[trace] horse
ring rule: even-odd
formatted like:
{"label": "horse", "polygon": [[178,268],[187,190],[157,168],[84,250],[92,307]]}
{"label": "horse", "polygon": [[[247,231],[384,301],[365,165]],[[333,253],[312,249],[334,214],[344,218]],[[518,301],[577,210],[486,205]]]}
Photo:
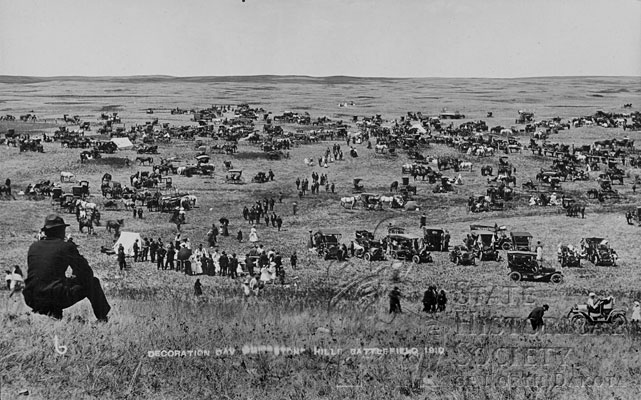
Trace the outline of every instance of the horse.
{"label": "horse", "polygon": [[187,200],[192,208],[196,206],[197,201],[197,197],[194,195],[186,195],[182,197],[181,201],[183,200]]}
{"label": "horse", "polygon": [[395,202],[401,207],[404,205],[404,200],[402,196],[398,195],[390,196],[386,196],[382,195],[380,198],[380,202],[383,204],[388,204],[392,208]]}
{"label": "horse", "polygon": [[492,176],[493,169],[492,166],[486,165],[481,168],[481,175],[484,176]]}
{"label": "horse", "polygon": [[79,224],[79,230],[82,234],[83,233],[83,228],[87,226],[87,233],[90,234],[94,234],[93,221],[92,219],[87,217],[83,217],[78,220]]}
{"label": "horse", "polygon": [[388,146],[386,145],[377,144],[376,146],[375,144],[375,153],[384,153],[388,150]]}
{"label": "horse", "polygon": [[71,182],[74,177],[74,174],[70,172],[68,172],[62,171],[60,174],[60,181],[63,182]]}
{"label": "horse", "polygon": [[124,206],[125,210],[130,210],[135,208],[135,201],[131,199],[123,199],[121,200]]}
{"label": "horse", "polygon": [[350,209],[353,209],[357,202],[360,198],[360,196],[353,196],[349,197],[342,197],[341,200],[341,206],[345,207],[348,205],[350,205]]}
{"label": "horse", "polygon": [[399,181],[393,181],[391,185],[390,186],[390,193],[393,192],[398,192]]}
{"label": "horse", "polygon": [[460,162],[459,167],[459,169],[464,169],[469,168],[470,173],[472,170],[472,166],[473,166],[471,162]]}
{"label": "horse", "polygon": [[118,219],[116,220],[108,220],[106,224],[106,229],[109,233],[113,230],[117,233],[118,233],[121,227],[124,226],[124,219]]}
{"label": "horse", "polygon": [[143,165],[146,163],[150,164],[149,165],[153,164],[153,158],[151,157],[142,157],[138,156],[140,157],[136,157],[136,161],[141,165]]}
{"label": "horse", "polygon": [[78,203],[79,207],[80,207],[86,210],[95,210],[97,209],[97,205],[96,203],[88,202],[81,200]]}

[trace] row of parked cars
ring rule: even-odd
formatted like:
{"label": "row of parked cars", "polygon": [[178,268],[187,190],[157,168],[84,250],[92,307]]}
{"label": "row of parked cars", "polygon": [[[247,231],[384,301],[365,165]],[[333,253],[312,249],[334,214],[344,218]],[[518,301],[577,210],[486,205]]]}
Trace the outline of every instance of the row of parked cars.
{"label": "row of parked cars", "polygon": [[[512,232],[508,234],[506,228],[496,225],[470,225],[471,231],[467,236],[462,245],[449,246],[449,231],[439,227],[423,227],[423,236],[408,233],[401,227],[389,226],[385,237],[376,240],[372,231],[360,230],[355,232],[355,237],[350,246],[354,247],[353,255],[368,261],[377,261],[389,258],[410,261],[416,264],[433,262],[431,251],[448,252],[450,261],[458,265],[476,265],[476,261],[502,261],[501,250],[506,251],[507,266],[509,270],[508,277],[514,281],[540,281],[558,283],[563,282],[563,273],[556,268],[539,265],[533,245],[533,236],[528,232]],[[580,252],[570,246],[561,246],[559,250],[559,261],[562,267],[580,267],[581,258],[587,258],[596,265],[616,266],[616,253],[603,238],[582,238]],[[341,245],[340,240],[342,236],[341,232],[324,230],[316,232],[313,239],[318,255],[326,259],[344,259],[349,251],[346,245]]]}

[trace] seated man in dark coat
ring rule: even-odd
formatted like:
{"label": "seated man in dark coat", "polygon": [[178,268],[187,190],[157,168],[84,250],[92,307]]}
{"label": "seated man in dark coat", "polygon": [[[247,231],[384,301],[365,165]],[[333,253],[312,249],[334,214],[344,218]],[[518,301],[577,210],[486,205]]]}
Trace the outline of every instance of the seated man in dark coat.
{"label": "seated man in dark coat", "polygon": [[[102,322],[107,322],[107,316],[111,308],[107,301],[99,280],[93,276],[93,272],[87,261],[78,251],[76,245],[64,240],[67,225],[59,215],[51,214],[45,218],[43,230],[47,237],[32,244],[28,251],[28,268],[25,288],[23,292],[26,304],[36,313],[48,315],[57,319],[62,319],[62,310],[70,307],[85,298],[89,299],[96,317]],[[67,278],[64,273],[70,265],[74,276]]]}

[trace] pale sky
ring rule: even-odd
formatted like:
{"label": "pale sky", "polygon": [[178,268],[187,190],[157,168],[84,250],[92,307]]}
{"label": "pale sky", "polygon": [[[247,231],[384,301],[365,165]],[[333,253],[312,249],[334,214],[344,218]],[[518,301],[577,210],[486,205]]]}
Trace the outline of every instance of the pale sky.
{"label": "pale sky", "polygon": [[0,75],[53,76],[82,75],[87,76],[166,75],[180,76],[277,75],[408,77],[474,77],[503,78],[541,76],[641,76],[641,0],[245,0],[83,0],[0,0]]}

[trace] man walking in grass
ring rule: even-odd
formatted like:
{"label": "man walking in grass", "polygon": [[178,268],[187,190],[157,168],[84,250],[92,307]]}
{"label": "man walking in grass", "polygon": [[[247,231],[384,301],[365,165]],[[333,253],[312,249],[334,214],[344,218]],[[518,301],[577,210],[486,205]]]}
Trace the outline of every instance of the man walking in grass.
{"label": "man walking in grass", "polygon": [[544,313],[550,308],[546,303],[542,307],[538,307],[534,308],[528,316],[527,319],[530,320],[532,327],[535,332],[540,329],[540,333],[544,333],[545,328],[545,324],[543,320]]}

